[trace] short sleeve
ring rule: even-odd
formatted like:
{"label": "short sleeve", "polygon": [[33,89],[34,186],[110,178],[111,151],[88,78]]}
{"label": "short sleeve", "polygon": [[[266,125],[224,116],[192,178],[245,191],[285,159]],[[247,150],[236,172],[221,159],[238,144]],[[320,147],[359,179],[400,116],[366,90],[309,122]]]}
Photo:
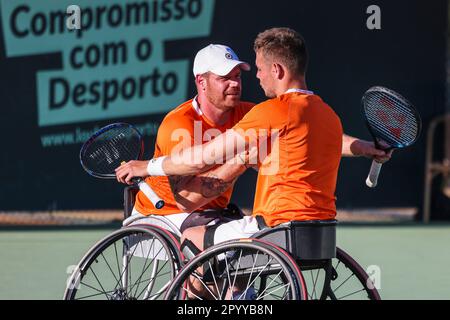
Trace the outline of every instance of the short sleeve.
{"label": "short sleeve", "polygon": [[155,150],[155,156],[159,156],[168,155],[176,148],[178,150],[188,147],[192,146],[194,144],[193,127],[193,121],[187,117],[186,118],[176,117],[166,117],[161,124],[158,130],[156,145]]}
{"label": "short sleeve", "polygon": [[271,105],[266,102],[257,105],[247,112],[243,118],[232,128],[235,130],[241,130],[246,131],[250,129],[263,129],[270,130],[271,126],[271,120],[270,116],[271,110]]}
{"label": "short sleeve", "polygon": [[269,100],[253,107],[233,128],[233,130],[245,138],[249,142],[255,139],[258,140],[262,137],[269,137],[271,133],[273,126],[274,109],[276,106]]}

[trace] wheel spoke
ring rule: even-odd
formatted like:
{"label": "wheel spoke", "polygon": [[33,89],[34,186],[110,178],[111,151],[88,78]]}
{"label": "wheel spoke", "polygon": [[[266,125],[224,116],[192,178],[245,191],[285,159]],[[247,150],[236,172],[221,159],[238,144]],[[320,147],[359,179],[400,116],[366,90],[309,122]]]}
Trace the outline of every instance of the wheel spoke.
{"label": "wheel spoke", "polygon": [[105,294],[106,298],[109,300],[109,298],[107,294],[106,296],[106,291],[103,287],[101,283],[98,278],[93,269],[91,271],[98,283]]}
{"label": "wheel spoke", "polygon": [[97,288],[94,287],[84,282],[82,282],[80,283],[87,287],[98,292],[98,296],[100,294],[106,294],[114,292],[112,291],[102,291]]}
{"label": "wheel spoke", "polygon": [[[272,293],[280,290],[284,288],[289,287],[289,283],[286,284],[270,292],[265,294],[265,295],[261,297],[260,295],[257,300],[261,300],[263,298],[267,296],[272,295]],[[288,288],[285,292],[284,297],[288,291],[289,293],[289,289]]]}
{"label": "wheel spoke", "polygon": [[[128,271],[130,263],[130,262],[132,258],[135,254],[137,247],[137,245],[135,245],[133,251],[129,256],[128,253],[128,247],[127,249],[127,253],[125,263],[126,261],[126,265],[125,268],[121,271],[120,278],[118,279],[122,279],[123,276],[126,271]],[[117,287],[121,281],[121,280],[119,280],[114,287],[115,291],[117,288]],[[123,287],[123,284],[122,285]]]}
{"label": "wheel spoke", "polygon": [[[118,272],[118,274],[122,273],[120,271],[119,259],[119,256],[117,251],[116,242],[114,242],[114,249],[115,253],[116,261]],[[123,283],[121,283],[122,288],[123,287]],[[121,282],[121,279],[120,280]]]}
{"label": "wheel spoke", "polygon": [[355,294],[359,293],[366,290],[365,289],[365,288],[362,289],[354,292],[338,298],[336,299],[340,300]]}
{"label": "wheel spoke", "polygon": [[181,288],[189,294],[190,294],[196,297],[197,299],[202,300],[203,300],[203,299],[195,294],[191,291],[187,289],[183,286]]}
{"label": "wheel spoke", "polygon": [[335,290],[332,291],[336,292],[340,288],[351,278],[355,276],[355,274],[353,273],[345,279]]}
{"label": "wheel spoke", "polygon": [[[248,279],[246,287],[244,292],[242,293],[241,294],[238,299],[241,299],[242,297],[246,297],[247,292],[251,285],[250,282],[252,280],[253,271],[254,271],[256,264],[259,252],[258,250],[256,253],[256,257],[251,256],[254,261],[251,270],[250,274],[248,277]],[[253,284],[254,281],[251,282]]]}
{"label": "wheel spoke", "polygon": [[118,280],[111,267],[103,253],[102,251],[101,255],[103,259],[108,267],[109,270],[117,282],[117,280]]}
{"label": "wheel spoke", "polygon": [[212,295],[215,300],[219,300],[209,288],[207,285],[201,278],[198,274],[193,274],[194,277],[201,282],[205,289],[207,289],[208,292]]}
{"label": "wheel spoke", "polygon": [[270,258],[270,259],[262,269],[261,267],[261,269],[254,279],[253,280],[250,285],[254,285],[253,284],[256,280],[261,274],[269,264],[273,261],[273,257]]}
{"label": "wheel spoke", "polygon": [[235,275],[233,281],[233,282],[230,288],[231,292],[231,297],[233,301],[234,299],[233,295],[232,293],[234,292],[232,292],[235,286],[235,283],[237,276],[239,268],[242,255],[242,248],[240,251],[239,258],[237,264],[237,270],[235,270]]}
{"label": "wheel spoke", "polygon": [[[168,274],[171,274],[171,271],[166,272],[161,274],[157,271],[155,275],[150,278],[139,282],[141,283],[149,281],[148,285],[138,294],[140,295],[135,295],[136,298],[140,297],[145,291],[149,289],[149,286],[154,284],[155,280],[159,274],[160,277]],[[164,267],[167,263],[167,261],[162,265],[164,266],[160,269],[158,270],[162,271]],[[141,279],[143,275],[142,273],[141,277]],[[145,269],[144,273],[146,271]]]}
{"label": "wheel spoke", "polygon": [[[146,270],[146,266],[148,261],[148,258],[150,254],[150,250],[149,249],[146,258],[145,256],[144,264],[142,269],[141,274],[137,279],[135,283],[131,288],[133,288],[137,281],[137,284],[134,295],[135,297],[137,293],[139,288],[139,282],[142,278]],[[143,241],[140,241],[141,250],[142,254],[144,251],[143,244],[142,246]],[[151,247],[153,247],[154,243],[155,240],[153,238],[152,241]],[[155,260],[153,258],[149,265]],[[133,289],[130,289],[130,293],[131,291]],[[155,257],[154,255],[153,257]],[[131,279],[130,280],[131,282]]]}
{"label": "wheel spoke", "polygon": [[218,294],[221,295],[221,292],[219,290],[215,275],[214,274],[213,269],[211,263],[210,259],[209,261],[208,259],[209,270],[211,270],[211,273],[214,281],[215,287],[217,291]]}
{"label": "wheel spoke", "polygon": [[317,289],[316,291],[318,278],[320,271],[320,269],[315,270],[317,271],[316,275],[314,276],[313,270],[310,270],[311,279],[313,287],[311,292],[310,294],[308,289],[308,294],[310,299],[317,299]]}
{"label": "wheel spoke", "polygon": [[[274,281],[283,271],[284,270],[280,270],[280,271],[274,278],[273,277],[271,281],[262,292],[259,293],[258,297],[259,297],[267,291],[267,287],[269,287]],[[267,295],[268,294],[264,295],[267,296]]]}

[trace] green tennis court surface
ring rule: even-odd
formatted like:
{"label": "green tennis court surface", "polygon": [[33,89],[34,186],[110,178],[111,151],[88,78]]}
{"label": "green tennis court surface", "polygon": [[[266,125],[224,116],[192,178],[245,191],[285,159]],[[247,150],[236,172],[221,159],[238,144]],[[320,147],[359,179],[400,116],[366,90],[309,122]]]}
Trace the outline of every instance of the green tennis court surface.
{"label": "green tennis court surface", "polygon": [[[450,264],[450,224],[436,224],[426,226],[409,224],[386,226],[375,225],[369,226],[339,225],[337,237],[338,245],[354,257],[364,268],[379,269],[380,293],[383,299],[450,299],[450,274],[447,269]],[[71,265],[75,265],[85,252],[98,240],[114,229],[84,230],[69,230],[12,231],[0,231],[0,299],[61,299]]]}

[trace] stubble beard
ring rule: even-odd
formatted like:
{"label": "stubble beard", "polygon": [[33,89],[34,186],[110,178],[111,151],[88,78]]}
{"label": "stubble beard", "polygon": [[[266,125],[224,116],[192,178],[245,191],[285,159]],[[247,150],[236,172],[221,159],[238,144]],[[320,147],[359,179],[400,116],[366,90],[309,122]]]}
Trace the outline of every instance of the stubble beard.
{"label": "stubble beard", "polygon": [[217,95],[213,95],[207,94],[207,99],[216,107],[222,110],[228,110],[233,109],[237,106],[238,106],[241,101],[240,96],[236,99],[228,100],[226,95],[220,95],[222,96]]}

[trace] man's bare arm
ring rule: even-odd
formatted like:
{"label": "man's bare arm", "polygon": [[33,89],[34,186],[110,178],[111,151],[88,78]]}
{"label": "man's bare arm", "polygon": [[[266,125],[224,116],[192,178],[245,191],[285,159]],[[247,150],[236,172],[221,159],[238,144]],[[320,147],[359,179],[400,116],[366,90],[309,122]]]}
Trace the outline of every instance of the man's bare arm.
{"label": "man's bare arm", "polygon": [[[125,165],[115,169],[119,182],[131,183],[131,179],[136,176],[159,175],[196,175],[205,172],[214,167],[218,163],[222,163],[227,160],[246,148],[248,144],[242,136],[233,130],[229,130],[206,144],[200,145],[185,149],[178,155],[162,158],[157,158],[163,160],[156,167],[158,171],[163,171],[163,173],[158,172],[155,174],[148,171],[151,166],[147,166],[148,161],[142,161],[140,165],[133,170],[129,170],[128,165],[135,161],[131,161]],[[380,162],[388,161],[391,157],[393,151],[387,152],[375,148],[373,142],[362,140],[345,134],[343,135],[342,156],[363,156],[368,158],[372,158]]]}
{"label": "man's bare arm", "polygon": [[385,151],[376,148],[373,142],[363,140],[344,134],[343,137],[342,156],[350,157],[363,156],[368,158],[372,158],[382,163],[391,159],[392,151],[386,153]]}
{"label": "man's bare arm", "polygon": [[247,168],[244,164],[241,164],[233,159],[234,160],[218,166],[208,171],[195,176],[188,177],[178,176],[170,176],[169,179],[175,199],[180,210],[187,212],[192,212],[208,203],[229,189],[234,184],[236,180]]}
{"label": "man's bare arm", "polygon": [[[173,155],[169,157],[153,159],[157,160],[149,165],[147,174],[154,175],[196,175],[200,173],[205,172],[219,164],[223,163],[233,158],[244,150],[248,146],[248,142],[238,133],[232,129],[225,132],[206,144],[194,146],[190,148],[183,149],[181,153]],[[159,168],[155,171],[151,168]]]}
{"label": "man's bare arm", "polygon": [[[208,203],[231,187],[239,175],[243,173],[248,168],[244,165],[245,159],[237,155],[236,157],[224,164],[216,167],[208,171],[198,175],[182,176],[169,176],[168,178],[173,195],[179,209],[185,212],[191,212]],[[119,182],[131,184],[131,177],[138,176],[142,177],[147,175],[145,172],[148,161],[130,161],[116,170],[117,178]]]}
{"label": "man's bare arm", "polygon": [[[248,146],[243,137],[233,130],[229,130],[224,134],[220,135],[209,143],[202,146],[196,146],[192,148],[185,149],[183,153],[177,157],[168,157],[162,161],[162,169],[166,175],[176,175],[197,174],[206,171],[211,168],[208,163],[216,162],[225,159],[225,155],[234,154],[233,145],[227,142],[234,139],[238,149],[242,149]],[[355,156],[362,156],[375,159],[379,162],[387,162],[391,157],[393,151],[387,152],[376,148],[373,142],[363,140],[344,134],[343,138],[342,155],[350,157]],[[222,153],[218,152],[214,152],[214,150],[222,150]],[[194,161],[191,159],[197,159]]]}

